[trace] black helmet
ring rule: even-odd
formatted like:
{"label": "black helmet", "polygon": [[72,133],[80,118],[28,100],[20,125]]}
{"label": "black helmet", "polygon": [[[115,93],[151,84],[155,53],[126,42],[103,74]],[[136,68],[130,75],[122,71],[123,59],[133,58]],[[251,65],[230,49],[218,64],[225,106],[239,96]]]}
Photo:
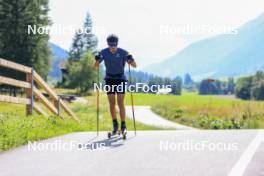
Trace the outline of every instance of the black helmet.
{"label": "black helmet", "polygon": [[108,45],[112,43],[115,43],[117,46],[118,42],[118,37],[116,35],[112,34],[107,37],[107,41]]}

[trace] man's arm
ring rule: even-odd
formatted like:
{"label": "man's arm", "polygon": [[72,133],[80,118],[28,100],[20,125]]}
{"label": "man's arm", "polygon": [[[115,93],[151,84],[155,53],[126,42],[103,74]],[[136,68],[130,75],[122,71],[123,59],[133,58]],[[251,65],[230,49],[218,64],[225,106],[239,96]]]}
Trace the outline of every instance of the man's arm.
{"label": "man's arm", "polygon": [[96,54],[98,55],[95,55],[95,59],[94,68],[97,69],[99,68],[100,63],[102,59],[102,56],[100,54]]}
{"label": "man's arm", "polygon": [[137,66],[137,65],[132,55],[128,54],[127,56],[127,60],[128,64],[132,66],[134,68],[138,67]]}

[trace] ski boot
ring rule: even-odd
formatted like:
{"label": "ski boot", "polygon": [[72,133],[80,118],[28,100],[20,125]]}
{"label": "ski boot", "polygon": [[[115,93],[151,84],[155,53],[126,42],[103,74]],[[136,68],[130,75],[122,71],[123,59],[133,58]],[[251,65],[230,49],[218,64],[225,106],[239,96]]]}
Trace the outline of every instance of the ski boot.
{"label": "ski boot", "polygon": [[123,137],[124,141],[126,138],[127,130],[126,129],[126,125],[125,121],[122,121],[121,124],[121,133]]}
{"label": "ski boot", "polygon": [[115,120],[113,120],[113,131],[112,132],[108,132],[108,136],[109,140],[112,136],[119,135],[120,135],[120,132],[118,130],[118,122],[115,118]]}

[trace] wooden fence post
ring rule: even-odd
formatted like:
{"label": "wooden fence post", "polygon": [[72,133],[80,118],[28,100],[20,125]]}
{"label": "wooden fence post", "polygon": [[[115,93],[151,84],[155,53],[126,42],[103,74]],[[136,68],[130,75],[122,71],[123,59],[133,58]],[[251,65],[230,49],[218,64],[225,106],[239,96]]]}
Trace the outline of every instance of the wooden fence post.
{"label": "wooden fence post", "polygon": [[30,104],[28,105],[26,105],[26,113],[27,115],[31,115],[33,114],[34,102],[34,92],[33,94],[34,83],[33,74],[34,72],[33,67],[31,73],[27,73],[26,76],[26,80],[31,86],[31,87],[26,89],[26,95],[29,100],[30,98]]}
{"label": "wooden fence post", "polygon": [[60,116],[60,96],[58,96],[58,100],[54,100],[54,105],[57,109],[57,115]]}

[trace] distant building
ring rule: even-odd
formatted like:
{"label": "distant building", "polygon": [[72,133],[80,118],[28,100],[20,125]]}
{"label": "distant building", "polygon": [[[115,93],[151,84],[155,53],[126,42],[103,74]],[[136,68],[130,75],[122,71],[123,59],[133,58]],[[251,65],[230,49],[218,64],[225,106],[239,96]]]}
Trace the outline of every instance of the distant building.
{"label": "distant building", "polygon": [[160,90],[159,88],[156,94],[170,94],[172,90],[171,88],[161,88]]}

